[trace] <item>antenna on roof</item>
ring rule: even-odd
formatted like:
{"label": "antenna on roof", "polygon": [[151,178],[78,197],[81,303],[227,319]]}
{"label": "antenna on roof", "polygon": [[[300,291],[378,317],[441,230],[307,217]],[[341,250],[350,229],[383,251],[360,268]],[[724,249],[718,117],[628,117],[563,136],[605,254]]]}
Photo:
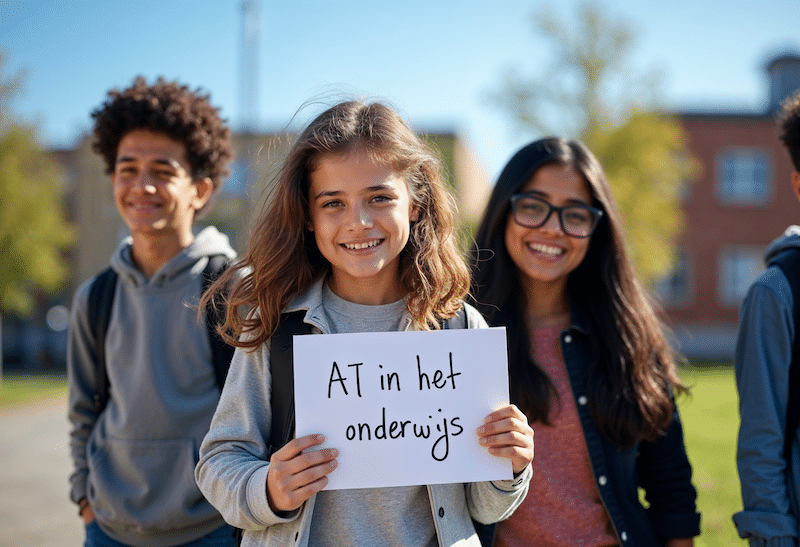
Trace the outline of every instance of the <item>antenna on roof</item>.
{"label": "antenna on roof", "polygon": [[258,53],[260,40],[261,26],[260,6],[258,0],[243,0],[241,5],[242,13],[242,45],[240,69],[240,125],[242,132],[251,134],[256,132],[259,124],[258,117]]}

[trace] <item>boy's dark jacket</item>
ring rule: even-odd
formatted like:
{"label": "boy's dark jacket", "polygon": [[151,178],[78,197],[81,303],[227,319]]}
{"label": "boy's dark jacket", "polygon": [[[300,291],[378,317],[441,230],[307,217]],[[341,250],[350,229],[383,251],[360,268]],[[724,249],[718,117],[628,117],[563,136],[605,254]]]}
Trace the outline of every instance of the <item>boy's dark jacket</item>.
{"label": "boy's dark jacket", "polygon": [[737,450],[737,462],[744,509],[732,516],[740,537],[749,538],[752,545],[774,546],[797,545],[800,532],[800,441],[796,435],[791,444],[788,459],[783,455],[789,394],[789,374],[794,342],[798,327],[794,318],[796,305],[791,283],[774,262],[787,251],[800,249],[800,226],[791,226],[768,246],[765,256],[768,267],[753,283],[740,308],[739,330],[734,361],[741,418]]}

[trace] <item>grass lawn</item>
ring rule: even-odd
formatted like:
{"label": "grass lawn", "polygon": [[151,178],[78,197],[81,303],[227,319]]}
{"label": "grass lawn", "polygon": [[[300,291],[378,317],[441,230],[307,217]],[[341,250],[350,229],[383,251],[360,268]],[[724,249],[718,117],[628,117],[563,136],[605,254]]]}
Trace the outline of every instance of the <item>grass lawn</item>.
{"label": "grass lawn", "polygon": [[32,403],[62,394],[67,394],[67,381],[66,374],[40,375],[34,375],[11,373],[4,373],[0,382],[0,410]]}
{"label": "grass lawn", "polygon": [[702,534],[695,541],[695,547],[717,547],[747,544],[739,538],[730,516],[742,508],[735,461],[736,439],[738,428],[738,403],[732,366],[723,366],[694,366],[682,368],[680,374],[682,381],[691,388],[691,395],[677,400],[684,429],[686,446],[693,469],[693,482],[698,491],[698,506],[702,516],[701,526]]}

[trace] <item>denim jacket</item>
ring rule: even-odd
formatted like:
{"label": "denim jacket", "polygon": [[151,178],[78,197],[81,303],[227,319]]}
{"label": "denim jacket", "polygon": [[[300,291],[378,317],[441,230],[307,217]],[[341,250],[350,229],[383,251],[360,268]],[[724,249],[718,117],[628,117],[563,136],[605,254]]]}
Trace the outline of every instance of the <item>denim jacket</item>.
{"label": "denim jacket", "polygon": [[[572,325],[560,334],[561,346],[585,439],[594,477],[600,494],[621,545],[642,547],[663,545],[668,538],[686,538],[700,535],[700,514],[695,510],[696,491],[691,482],[692,470],[684,447],[682,427],[676,407],[671,423],[663,436],[652,442],[642,441],[629,448],[619,448],[602,437],[598,428],[590,417],[585,386],[586,373],[599,357],[588,321],[579,310],[573,309]],[[639,501],[638,487],[644,488],[649,508],[645,509]]]}
{"label": "denim jacket", "polygon": [[740,424],[737,449],[737,463],[742,493],[743,509],[732,516],[740,537],[748,539],[751,547],[794,547],[800,544],[800,434],[793,442],[788,462],[784,457],[783,450],[789,394],[789,370],[793,355],[793,339],[797,331],[793,316],[795,304],[791,286],[784,273],[771,262],[785,250],[800,247],[800,227],[792,226],[768,246],[765,257],[769,266],[753,283],[740,308],[740,322],[734,361],[739,398]]}
{"label": "denim jacket", "polygon": [[[561,348],[584,435],[594,478],[604,505],[613,524],[615,533],[622,547],[641,547],[662,546],[667,539],[699,536],[700,514],[695,510],[696,491],[691,482],[691,467],[684,447],[682,428],[676,408],[672,422],[664,435],[654,442],[640,442],[631,447],[622,449],[604,439],[590,416],[585,386],[586,373],[600,357],[588,319],[581,310],[572,306],[572,325],[560,333]],[[491,545],[492,530],[478,530],[484,545]],[[638,487],[645,489],[649,509],[645,509],[639,501]]]}

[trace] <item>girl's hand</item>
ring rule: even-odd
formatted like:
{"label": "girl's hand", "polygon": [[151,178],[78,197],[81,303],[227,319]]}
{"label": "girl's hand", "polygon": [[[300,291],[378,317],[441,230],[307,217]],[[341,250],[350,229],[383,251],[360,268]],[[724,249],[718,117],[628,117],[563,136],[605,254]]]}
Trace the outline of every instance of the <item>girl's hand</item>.
{"label": "girl's hand", "polygon": [[294,439],[271,455],[266,484],[267,497],[270,507],[274,512],[295,510],[313,495],[323,489],[328,483],[327,475],[337,467],[338,450],[329,448],[302,453],[312,447],[323,443],[325,439],[323,435],[315,434]]}
{"label": "girl's hand", "polygon": [[480,444],[487,447],[490,453],[495,456],[508,458],[511,460],[514,473],[518,475],[532,461],[534,454],[533,431],[529,425],[526,417],[516,406],[512,404],[493,412],[485,418],[483,425],[478,428],[476,432],[479,437]]}

